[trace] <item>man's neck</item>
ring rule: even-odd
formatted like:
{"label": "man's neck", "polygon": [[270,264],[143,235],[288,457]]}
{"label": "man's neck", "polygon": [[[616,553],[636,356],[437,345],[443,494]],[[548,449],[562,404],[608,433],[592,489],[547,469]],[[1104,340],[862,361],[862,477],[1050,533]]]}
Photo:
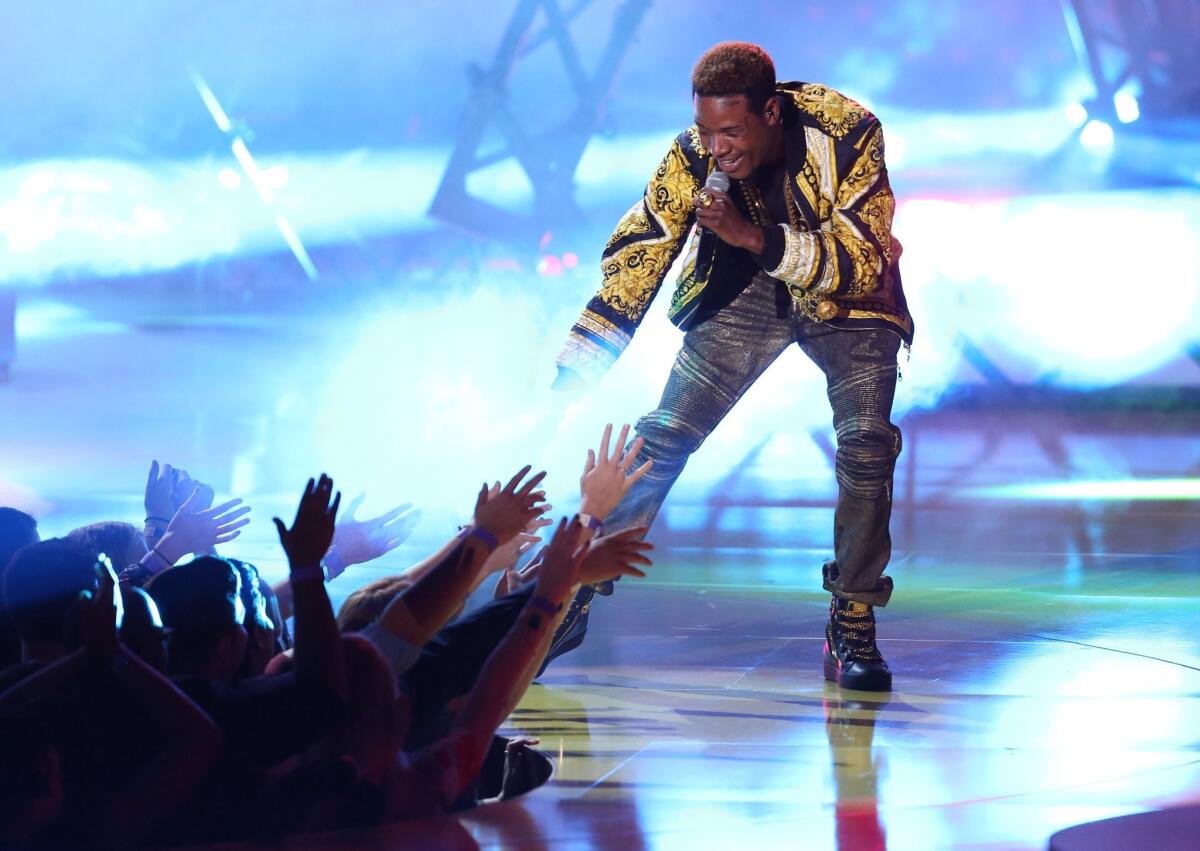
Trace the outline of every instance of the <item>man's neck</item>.
{"label": "man's neck", "polygon": [[784,159],[786,150],[783,126],[779,126],[767,155],[764,159],[763,165],[770,166],[777,164]]}

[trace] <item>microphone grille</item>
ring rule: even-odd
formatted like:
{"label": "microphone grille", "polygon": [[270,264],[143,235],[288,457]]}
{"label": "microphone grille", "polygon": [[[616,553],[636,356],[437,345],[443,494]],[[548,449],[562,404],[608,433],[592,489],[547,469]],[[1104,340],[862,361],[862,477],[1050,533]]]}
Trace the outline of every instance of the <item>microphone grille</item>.
{"label": "microphone grille", "polygon": [[731,185],[731,181],[728,175],[721,171],[717,170],[712,172],[708,177],[705,184],[707,188],[722,192],[728,192]]}

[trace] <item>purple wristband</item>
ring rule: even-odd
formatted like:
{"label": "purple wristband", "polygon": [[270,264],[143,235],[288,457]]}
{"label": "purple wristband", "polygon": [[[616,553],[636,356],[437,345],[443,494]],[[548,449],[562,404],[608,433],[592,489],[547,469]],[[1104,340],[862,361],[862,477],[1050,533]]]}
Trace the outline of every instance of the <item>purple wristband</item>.
{"label": "purple wristband", "polygon": [[290,581],[293,583],[300,581],[316,580],[324,582],[325,576],[319,563],[318,565],[306,566],[293,569],[290,574]]}
{"label": "purple wristband", "polygon": [[476,537],[488,547],[489,551],[493,551],[497,549],[499,545],[497,538],[489,531],[480,527],[472,526],[468,530],[464,530],[463,537],[464,540],[471,537]]}

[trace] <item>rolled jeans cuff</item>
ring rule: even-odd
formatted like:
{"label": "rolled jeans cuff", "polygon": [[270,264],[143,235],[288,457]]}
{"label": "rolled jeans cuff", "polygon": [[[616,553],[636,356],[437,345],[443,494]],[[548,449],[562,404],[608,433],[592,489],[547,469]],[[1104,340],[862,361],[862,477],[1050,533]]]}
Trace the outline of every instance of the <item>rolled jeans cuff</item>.
{"label": "rolled jeans cuff", "polygon": [[891,577],[884,575],[879,577],[874,588],[867,590],[849,590],[841,587],[836,565],[832,563],[826,563],[823,567],[823,586],[825,590],[840,598],[881,608],[886,606],[893,591],[893,582]]}

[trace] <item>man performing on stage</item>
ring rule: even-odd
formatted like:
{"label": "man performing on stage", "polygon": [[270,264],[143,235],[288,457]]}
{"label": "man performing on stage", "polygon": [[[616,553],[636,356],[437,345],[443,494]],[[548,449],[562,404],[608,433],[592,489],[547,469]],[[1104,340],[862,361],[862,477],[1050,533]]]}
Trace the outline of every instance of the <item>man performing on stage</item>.
{"label": "man performing on stage", "polygon": [[[730,41],[713,47],[697,62],[692,79],[696,125],[677,137],[648,184],[643,198],[621,220],[603,252],[603,285],[574,326],[559,359],[559,387],[595,381],[626,347],[694,225],[698,225],[672,299],[670,317],[686,334],[657,409],[638,420],[636,434],[646,442],[635,464],[653,459],[653,466],[604,521],[606,531],[650,525],[687,460],[742,395],[786,347],[795,342],[824,373],[837,436],[836,471],[839,492],[834,521],[834,559],[824,565],[824,588],[833,594],[826,632],[824,676],[847,688],[881,691],[891,688],[891,672],[876,647],[874,607],[887,605],[893,582],[883,573],[891,554],[890,524],[893,467],[901,448],[900,430],[890,422],[900,346],[911,342],[913,328],[898,274],[899,243],[891,235],[894,201],[884,164],[882,126],[863,106],[824,86],[800,82],[777,83],[772,59],[757,45]],[[593,593],[612,593],[609,588],[583,588],[557,637],[551,658],[581,644]],[[716,170],[732,179],[726,192],[710,177]]]}

